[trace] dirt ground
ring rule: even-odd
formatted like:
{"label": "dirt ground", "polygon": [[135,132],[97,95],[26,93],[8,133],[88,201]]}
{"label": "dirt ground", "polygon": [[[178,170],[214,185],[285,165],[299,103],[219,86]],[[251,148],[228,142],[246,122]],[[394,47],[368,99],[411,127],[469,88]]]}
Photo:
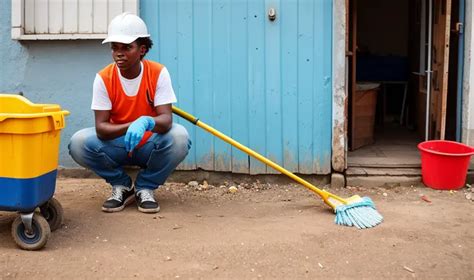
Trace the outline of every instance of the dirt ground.
{"label": "dirt ground", "polygon": [[16,213],[0,212],[0,279],[23,278],[56,279],[127,279],[131,278],[192,279],[268,279],[363,278],[422,279],[439,278],[474,279],[474,203],[465,197],[466,189],[455,192],[430,190],[422,186],[368,189],[361,187],[329,190],[344,197],[356,194],[371,196],[385,221],[375,228],[363,230],[335,225],[334,215],[315,194],[298,185],[273,185],[258,183],[237,186],[237,193],[228,192],[231,184],[219,186],[193,186],[175,183],[165,185],[156,193],[162,207],[159,214],[141,214],[133,204],[122,212],[111,214],[101,212],[100,207],[110,191],[102,180],[58,178],[56,197],[63,206],[65,213],[63,226],[53,233],[47,245],[42,251],[28,252],[17,248],[10,235],[10,227]]}

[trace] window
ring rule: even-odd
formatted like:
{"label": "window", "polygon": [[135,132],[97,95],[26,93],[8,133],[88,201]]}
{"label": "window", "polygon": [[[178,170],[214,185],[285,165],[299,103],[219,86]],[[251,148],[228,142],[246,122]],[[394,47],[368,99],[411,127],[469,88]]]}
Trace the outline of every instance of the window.
{"label": "window", "polygon": [[25,40],[59,40],[82,39],[102,39],[106,37],[107,29],[108,24],[113,17],[123,12],[138,13],[138,4],[139,0],[12,0],[12,39]]}

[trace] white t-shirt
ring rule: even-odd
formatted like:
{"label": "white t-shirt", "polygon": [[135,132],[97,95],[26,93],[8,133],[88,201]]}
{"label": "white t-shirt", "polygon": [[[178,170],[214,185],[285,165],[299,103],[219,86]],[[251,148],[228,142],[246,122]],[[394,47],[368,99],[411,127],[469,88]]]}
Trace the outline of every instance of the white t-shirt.
{"label": "white t-shirt", "polygon": [[[163,67],[158,79],[154,100],[154,106],[175,103],[177,100],[172,85],[170,75],[166,67]],[[100,75],[96,74],[93,86],[93,95],[91,107],[92,110],[112,110],[112,104],[103,81]],[[123,90],[127,96],[133,96],[137,95],[143,75],[143,64],[141,61],[141,70],[139,75],[133,79],[127,79],[123,77],[117,67],[117,69]]]}

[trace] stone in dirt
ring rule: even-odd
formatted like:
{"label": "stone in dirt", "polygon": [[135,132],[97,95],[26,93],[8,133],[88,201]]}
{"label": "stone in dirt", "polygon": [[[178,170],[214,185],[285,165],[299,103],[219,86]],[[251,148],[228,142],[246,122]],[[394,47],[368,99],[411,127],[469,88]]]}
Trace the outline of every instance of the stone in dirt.
{"label": "stone in dirt", "polygon": [[199,184],[197,181],[190,181],[189,183],[188,181],[188,186],[196,188],[200,185]]}

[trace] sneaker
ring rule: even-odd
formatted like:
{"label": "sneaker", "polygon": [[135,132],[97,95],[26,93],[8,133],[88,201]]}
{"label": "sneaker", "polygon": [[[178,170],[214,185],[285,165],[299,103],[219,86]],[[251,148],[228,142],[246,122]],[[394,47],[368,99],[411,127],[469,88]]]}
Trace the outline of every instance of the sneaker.
{"label": "sneaker", "polygon": [[143,189],[139,191],[135,193],[135,195],[138,206],[138,210],[141,212],[146,213],[155,213],[159,212],[160,208],[159,204],[158,203],[155,199],[153,190],[149,189]]}
{"label": "sneaker", "polygon": [[128,188],[124,186],[112,186],[112,193],[110,197],[104,202],[102,207],[102,211],[107,212],[118,212],[124,209],[124,207],[128,205],[132,202],[134,198],[133,193],[133,188]]}

